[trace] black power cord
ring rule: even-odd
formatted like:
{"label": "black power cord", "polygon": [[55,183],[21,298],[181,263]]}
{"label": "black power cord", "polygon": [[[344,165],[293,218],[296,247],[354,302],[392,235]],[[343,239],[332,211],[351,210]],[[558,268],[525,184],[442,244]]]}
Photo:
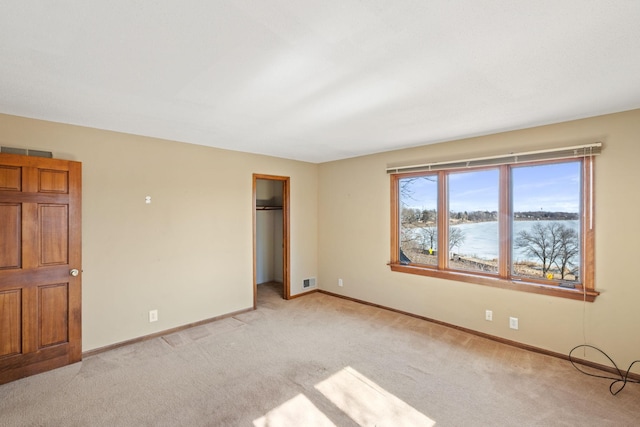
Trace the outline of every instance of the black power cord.
{"label": "black power cord", "polygon": [[[636,360],[632,362],[626,372],[623,373],[612,359],[603,351],[598,348],[591,345],[584,344],[574,347],[569,353],[569,360],[574,367],[580,372],[586,375],[598,378],[601,378],[614,381],[609,385],[609,390],[612,395],[616,395],[623,390],[627,383],[633,383],[640,384],[640,380],[629,379],[630,372],[635,363],[640,363],[640,360]],[[593,349],[599,352],[609,360],[617,372],[620,378],[611,377],[592,374],[581,369],[577,366],[572,357],[572,354],[575,350],[583,347]],[[614,386],[619,383],[623,384],[614,392]]]}

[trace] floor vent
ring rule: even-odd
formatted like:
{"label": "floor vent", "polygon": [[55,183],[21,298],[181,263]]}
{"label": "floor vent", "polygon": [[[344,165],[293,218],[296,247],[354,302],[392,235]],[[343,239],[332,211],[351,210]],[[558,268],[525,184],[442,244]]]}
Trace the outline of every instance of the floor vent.
{"label": "floor vent", "polygon": [[316,278],[309,278],[303,280],[303,288],[308,288],[315,287],[316,285]]}
{"label": "floor vent", "polygon": [[2,146],[0,149],[0,153],[11,154],[25,155],[30,156],[48,158],[53,158],[52,152],[38,150],[28,149],[9,147]]}

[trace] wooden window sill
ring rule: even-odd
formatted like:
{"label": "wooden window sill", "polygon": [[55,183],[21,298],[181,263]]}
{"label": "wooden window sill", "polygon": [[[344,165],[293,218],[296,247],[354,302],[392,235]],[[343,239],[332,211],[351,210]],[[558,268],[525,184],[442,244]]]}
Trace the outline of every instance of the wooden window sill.
{"label": "wooden window sill", "polygon": [[521,280],[506,279],[491,275],[481,275],[457,271],[435,269],[413,264],[408,264],[390,263],[389,265],[392,271],[432,277],[443,279],[477,284],[501,288],[546,295],[590,302],[594,302],[600,292],[588,289],[584,292],[582,288],[566,288],[555,285],[549,285]]}

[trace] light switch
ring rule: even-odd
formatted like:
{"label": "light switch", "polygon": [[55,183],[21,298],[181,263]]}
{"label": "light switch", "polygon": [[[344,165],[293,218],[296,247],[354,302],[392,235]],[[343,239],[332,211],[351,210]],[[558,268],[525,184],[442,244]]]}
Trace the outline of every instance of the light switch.
{"label": "light switch", "polygon": [[146,196],[145,198],[145,202],[146,204],[150,204],[151,202],[151,196]]}

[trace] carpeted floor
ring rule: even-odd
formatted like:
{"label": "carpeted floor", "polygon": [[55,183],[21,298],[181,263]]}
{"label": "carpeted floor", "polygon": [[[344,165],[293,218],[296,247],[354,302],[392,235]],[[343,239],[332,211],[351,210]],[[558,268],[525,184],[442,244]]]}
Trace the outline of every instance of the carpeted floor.
{"label": "carpeted floor", "polygon": [[318,293],[287,301],[282,300],[277,287],[261,285],[257,310],[166,336],[87,357],[81,363],[0,386],[0,426],[395,426],[634,426],[640,424],[640,386],[631,384],[615,397],[608,392],[609,382],[580,374],[566,361],[522,350],[424,321]]}

